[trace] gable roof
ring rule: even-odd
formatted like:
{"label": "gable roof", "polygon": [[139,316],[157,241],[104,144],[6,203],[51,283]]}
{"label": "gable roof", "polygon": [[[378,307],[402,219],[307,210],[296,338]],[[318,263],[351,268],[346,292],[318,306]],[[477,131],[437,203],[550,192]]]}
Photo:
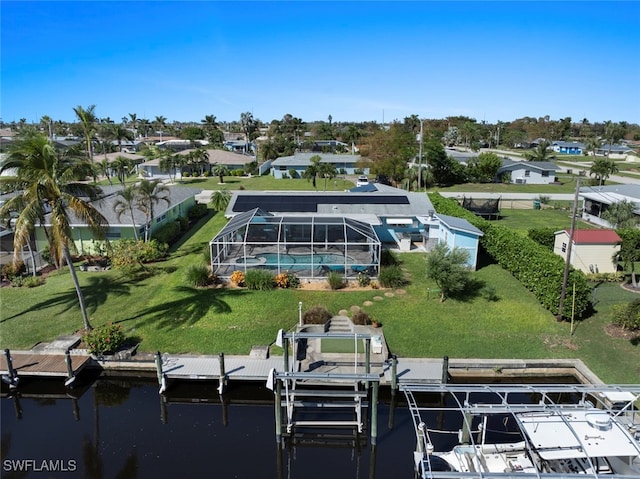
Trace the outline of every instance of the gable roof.
{"label": "gable roof", "polygon": [[[573,241],[574,244],[601,244],[608,245],[617,244],[622,241],[618,234],[614,230],[606,229],[580,229],[574,230]],[[555,233],[556,235],[565,233],[569,236],[571,231],[564,229],[566,230],[561,230]]]}
{"label": "gable roof", "polygon": [[540,171],[556,171],[561,169],[554,163],[549,161],[542,162],[530,161],[516,161],[506,158],[505,158],[502,165],[497,172],[508,171],[512,171],[518,169],[532,169]]}
{"label": "gable roof", "polygon": [[483,236],[483,232],[468,221],[464,219],[448,215],[436,214],[437,218],[439,218],[442,224],[446,225],[450,229],[467,232],[477,236]]}
{"label": "gable roof", "polygon": [[635,211],[640,215],[640,185],[634,184],[621,184],[617,185],[591,186],[585,187],[581,187],[579,191],[579,195],[584,198],[607,204],[611,204],[627,200],[635,203],[637,207]]}
{"label": "gable roof", "polygon": [[361,155],[341,155],[317,153],[298,153],[292,156],[284,156],[278,158],[272,162],[272,166],[299,166],[306,167],[311,165],[311,157],[316,156],[321,156],[321,163],[330,163],[339,166],[345,164],[354,164],[362,160]]}

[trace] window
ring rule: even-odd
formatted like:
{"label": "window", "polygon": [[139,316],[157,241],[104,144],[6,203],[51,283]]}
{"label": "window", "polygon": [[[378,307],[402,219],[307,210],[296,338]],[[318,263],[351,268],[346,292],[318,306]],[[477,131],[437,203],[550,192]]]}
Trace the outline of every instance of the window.
{"label": "window", "polygon": [[561,247],[561,251],[564,253],[566,252],[567,248],[567,243],[563,242]]}
{"label": "window", "polygon": [[524,176],[526,177],[530,177],[530,170],[525,170],[525,172]]}
{"label": "window", "polygon": [[541,176],[544,177],[549,177],[549,171],[542,171]]}
{"label": "window", "polygon": [[159,216],[156,221],[158,224],[166,220],[166,216],[168,215],[164,214],[160,216]]}

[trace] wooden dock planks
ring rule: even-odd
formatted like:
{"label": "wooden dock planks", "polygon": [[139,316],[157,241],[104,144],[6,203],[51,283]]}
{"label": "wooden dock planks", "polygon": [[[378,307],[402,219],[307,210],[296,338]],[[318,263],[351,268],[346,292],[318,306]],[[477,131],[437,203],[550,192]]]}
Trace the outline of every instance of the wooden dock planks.
{"label": "wooden dock planks", "polygon": [[[17,372],[19,376],[66,377],[68,372],[64,354],[45,354],[23,353],[11,353],[13,367]],[[72,367],[74,374],[79,372],[92,358],[86,355],[71,355]],[[8,374],[8,367],[6,363],[6,358],[1,358],[2,367],[0,374]]]}

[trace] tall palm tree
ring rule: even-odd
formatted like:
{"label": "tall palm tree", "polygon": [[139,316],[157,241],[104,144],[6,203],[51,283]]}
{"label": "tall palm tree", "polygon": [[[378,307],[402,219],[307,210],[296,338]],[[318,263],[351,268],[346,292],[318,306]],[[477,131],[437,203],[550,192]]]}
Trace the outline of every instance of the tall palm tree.
{"label": "tall palm tree", "polygon": [[154,121],[153,122],[153,126],[160,132],[160,136],[162,140],[162,135],[164,130],[166,127],[166,121],[167,121],[166,117],[159,115],[161,116],[156,116]]}
{"label": "tall palm tree", "polygon": [[96,128],[97,118],[95,112],[95,105],[91,105],[86,109],[79,105],[73,109],[75,114],[80,123],[81,128],[84,136],[87,155],[90,161],[93,162],[93,154],[92,141],[93,137],[96,132]]}
{"label": "tall palm tree", "polygon": [[171,204],[170,195],[170,189],[159,180],[151,180],[143,179],[138,184],[136,188],[136,207],[145,214],[145,241],[151,240],[151,222],[155,216],[154,213],[154,206],[161,202],[165,202],[168,206]]}
{"label": "tall palm tree", "polygon": [[603,185],[606,179],[610,177],[613,174],[617,173],[619,170],[615,162],[607,157],[597,157],[593,162],[590,169],[590,175],[594,175],[598,181],[599,185]]}
{"label": "tall palm tree", "polygon": [[319,166],[318,175],[324,179],[324,191],[326,191],[327,181],[328,179],[332,179],[336,177],[338,173],[335,167],[332,163],[321,163]]}
{"label": "tall palm tree", "polygon": [[135,113],[130,113],[128,114],[130,119],[129,124],[130,122],[131,127],[134,131],[134,138],[137,137],[137,131],[138,121],[137,114]]}
{"label": "tall palm tree", "polygon": [[624,228],[632,228],[640,223],[640,218],[635,213],[637,206],[635,203],[627,200],[624,200],[610,204],[606,210],[602,212],[601,217],[603,219],[611,224],[613,228],[617,229]]}
{"label": "tall palm tree", "polygon": [[111,166],[107,159],[105,157],[100,163],[95,166],[97,166],[98,174],[102,175],[106,177],[111,187],[113,184],[111,177]]}
{"label": "tall palm tree", "polygon": [[77,181],[78,177],[84,179],[92,169],[92,165],[82,160],[60,155],[44,135],[31,132],[15,140],[7,157],[0,165],[0,173],[8,169],[15,168],[17,180],[25,186],[22,194],[6,202],[0,209],[0,216],[15,209],[16,204],[20,206],[19,213],[15,223],[14,240],[14,261],[18,259],[21,249],[29,240],[30,233],[36,225],[41,225],[46,213],[50,214],[50,230],[49,235],[51,252],[64,259],[69,268],[79,301],[85,329],[91,329],[81,288],[72,262],[70,250],[73,244],[71,223],[78,220],[89,227],[96,238],[103,238],[108,224],[107,220],[90,202],[99,198],[100,189],[94,185]]}
{"label": "tall palm tree", "polygon": [[130,218],[131,218],[135,241],[138,241],[137,227],[135,221],[134,208],[136,207],[137,197],[137,189],[135,185],[131,185],[116,193],[117,198],[113,206],[113,209],[116,214],[119,222],[123,214],[129,214]]}
{"label": "tall palm tree", "polygon": [[132,132],[126,128],[123,124],[112,124],[111,127],[111,136],[117,141],[118,147],[118,151],[122,153],[122,140],[133,140],[134,136]]}
{"label": "tall palm tree", "polygon": [[529,152],[525,153],[525,158],[529,161],[538,161],[536,162],[552,161],[556,159],[555,155],[551,152],[553,151],[549,149],[550,144],[545,141],[541,141],[535,149]]}
{"label": "tall palm tree", "polygon": [[111,164],[111,169],[115,172],[116,176],[123,187],[125,185],[125,181],[128,175],[131,173],[132,165],[130,160],[122,156],[117,156]]}
{"label": "tall palm tree", "polygon": [[311,180],[314,189],[316,189],[316,179],[320,171],[320,167],[321,157],[318,155],[313,155],[310,159],[311,163],[304,172],[304,177]]}
{"label": "tall palm tree", "polygon": [[220,184],[224,184],[224,176],[228,175],[229,173],[227,166],[220,164],[219,164],[215,166],[213,170],[213,174],[219,177],[219,180]]}

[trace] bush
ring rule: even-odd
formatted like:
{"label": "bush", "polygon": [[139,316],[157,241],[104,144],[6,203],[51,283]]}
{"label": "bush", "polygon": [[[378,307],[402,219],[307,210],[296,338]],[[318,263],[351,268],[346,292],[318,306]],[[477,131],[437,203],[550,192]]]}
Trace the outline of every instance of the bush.
{"label": "bush", "polygon": [[154,238],[161,243],[165,243],[170,244],[174,241],[180,236],[181,232],[181,226],[179,221],[171,221],[160,227],[154,234]]}
{"label": "bush", "polygon": [[243,271],[237,270],[232,273],[230,277],[230,281],[238,286],[243,286],[245,281],[245,274]]}
{"label": "bush", "polygon": [[300,286],[300,282],[299,278],[292,273],[287,272],[285,273],[281,273],[275,276],[274,281],[277,286],[284,289],[289,288],[297,288]]}
{"label": "bush", "polygon": [[310,308],[310,309],[303,313],[303,322],[306,324],[324,324],[331,319],[332,315],[325,307],[321,306],[314,306]]}
{"label": "bush", "polygon": [[185,281],[189,284],[198,287],[204,287],[210,284],[211,280],[208,268],[206,265],[202,264],[203,265],[192,265],[187,268],[184,274]]}
{"label": "bush", "polygon": [[496,288],[492,285],[485,285],[485,286],[481,288],[480,293],[483,298],[489,302],[494,302],[499,300],[499,296],[497,294]]}
{"label": "bush", "polygon": [[405,282],[404,274],[398,265],[394,265],[381,268],[379,275],[378,280],[381,286],[386,288],[399,287],[405,285],[406,281]]}
{"label": "bush", "polygon": [[380,265],[383,266],[391,266],[398,265],[401,263],[400,262],[395,254],[390,250],[382,250],[381,255]]}
{"label": "bush", "polygon": [[168,245],[164,243],[159,243],[155,238],[146,243],[142,240],[119,240],[112,243],[111,259],[111,264],[115,267],[121,267],[154,262],[166,257],[168,250]]}
{"label": "bush", "polygon": [[358,283],[360,287],[366,287],[370,285],[371,281],[371,279],[367,274],[360,272],[357,277]]}
{"label": "bush", "polygon": [[622,282],[625,278],[625,273],[621,271],[616,272],[608,273],[600,273],[586,274],[587,280],[593,282],[613,282],[611,283]]}
{"label": "bush", "polygon": [[191,173],[189,172],[183,172],[182,175],[183,178],[187,178],[191,177]]}
{"label": "bush", "polygon": [[20,261],[15,262],[11,261],[13,262],[7,264],[2,267],[2,279],[13,282],[17,278],[21,276],[26,273],[26,266],[24,262]]}
{"label": "bush", "polygon": [[332,290],[336,290],[341,288],[344,286],[344,282],[343,277],[340,273],[334,271],[330,271],[327,276],[327,281],[329,285]]}
{"label": "bush", "polygon": [[207,171],[205,171],[202,176],[205,177],[209,177],[211,176],[211,172]]}
{"label": "bush", "polygon": [[275,288],[274,276],[268,271],[263,269],[250,269],[246,272],[244,280],[246,287],[250,290],[262,290],[260,291],[270,290]]}
{"label": "bush", "polygon": [[640,329],[640,298],[634,300],[626,305],[617,304],[612,306],[612,323],[624,329],[633,331]]}
{"label": "bush", "polygon": [[187,217],[190,219],[194,220],[200,218],[204,216],[208,213],[208,210],[207,205],[203,204],[196,204],[189,209],[187,213]]}
{"label": "bush", "polygon": [[351,319],[354,325],[362,325],[366,326],[371,324],[371,320],[370,316],[366,313],[362,311],[358,311],[353,314],[353,315]]}
{"label": "bush", "polygon": [[89,352],[92,354],[99,355],[111,353],[117,351],[120,346],[124,343],[125,336],[120,325],[115,325],[110,323],[84,333],[83,337],[83,341],[87,344]]}
{"label": "bush", "polygon": [[528,229],[528,237],[535,241],[537,243],[547,248],[551,251],[553,251],[555,240],[555,228],[538,228],[534,229]]}

